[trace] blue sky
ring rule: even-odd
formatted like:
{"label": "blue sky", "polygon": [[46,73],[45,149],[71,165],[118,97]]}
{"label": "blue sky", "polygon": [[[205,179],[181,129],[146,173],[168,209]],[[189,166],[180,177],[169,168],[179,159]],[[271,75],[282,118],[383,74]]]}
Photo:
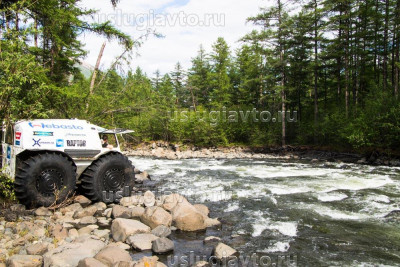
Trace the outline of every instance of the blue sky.
{"label": "blue sky", "polygon": [[[139,66],[150,76],[158,69],[162,74],[173,70],[175,65],[178,61],[186,68],[190,67],[191,58],[195,56],[201,43],[208,52],[218,37],[224,37],[233,51],[241,44],[237,40],[255,27],[246,23],[246,18],[257,14],[260,7],[268,5],[272,1],[254,0],[240,1],[234,0],[121,0],[116,9],[113,8],[108,0],[83,0],[81,5],[85,7],[99,10],[98,15],[94,17],[95,21],[111,20],[116,27],[135,38],[144,34],[146,29],[150,28],[165,36],[162,38],[149,37],[137,51],[140,56],[134,55],[130,66],[125,66],[125,70]],[[83,60],[89,64],[94,65],[100,48],[105,39],[91,34],[87,34],[80,39],[85,45],[85,49],[89,51],[88,56]],[[102,70],[108,68],[114,58],[122,52],[122,48],[115,42],[107,42],[101,65]]]}

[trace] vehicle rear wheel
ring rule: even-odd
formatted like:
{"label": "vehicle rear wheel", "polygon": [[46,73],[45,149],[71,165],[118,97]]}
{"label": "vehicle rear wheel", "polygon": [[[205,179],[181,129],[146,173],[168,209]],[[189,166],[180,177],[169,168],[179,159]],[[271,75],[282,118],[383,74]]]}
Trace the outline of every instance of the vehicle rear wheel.
{"label": "vehicle rear wheel", "polygon": [[68,197],[72,195],[75,190],[76,184],[76,168],[72,161],[60,154],[54,153],[43,153],[31,157],[21,163],[17,170],[14,183],[14,188],[17,199],[23,204],[29,207],[46,206],[62,202]]}
{"label": "vehicle rear wheel", "polygon": [[121,197],[130,195],[132,189],[133,189],[135,178],[134,171],[134,167],[127,157],[119,153],[110,153],[101,157],[95,161],[86,169],[82,175],[82,187],[87,197],[93,201],[101,201],[107,203],[118,201]]}

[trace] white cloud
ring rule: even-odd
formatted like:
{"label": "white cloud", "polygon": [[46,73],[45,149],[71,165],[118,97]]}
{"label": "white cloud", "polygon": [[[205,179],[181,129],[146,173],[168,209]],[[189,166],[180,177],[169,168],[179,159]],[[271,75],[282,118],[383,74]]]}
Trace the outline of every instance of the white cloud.
{"label": "white cloud", "polygon": [[[246,18],[257,14],[260,6],[265,6],[265,2],[261,0],[249,0],[245,1],[233,0],[152,0],[122,0],[115,11],[111,5],[110,1],[86,0],[82,3],[85,7],[98,9],[100,16],[95,18],[107,18],[113,20],[119,29],[135,38],[144,33],[137,29],[149,22],[145,19],[160,12],[169,17],[169,23],[164,26],[150,25],[166,37],[162,38],[149,38],[138,51],[141,56],[133,58],[131,66],[134,70],[138,65],[151,76],[158,68],[162,73],[171,72],[178,61],[186,68],[190,67],[190,59],[196,55],[201,43],[209,52],[212,45],[218,37],[225,37],[232,50],[239,46],[238,40],[254,28],[251,24],[246,25]],[[101,44],[105,40],[90,33],[81,39],[85,45],[85,49],[89,51],[88,55],[85,61],[91,64],[95,63]],[[120,54],[123,49],[115,42],[108,42],[102,60],[102,67],[107,68],[116,56]],[[181,18],[187,16],[194,22],[198,17],[203,22],[207,17],[211,23],[213,18],[217,25],[202,26],[191,23],[184,24]],[[131,18],[140,14],[139,25],[133,26]],[[225,25],[221,26],[221,18],[223,19]]]}

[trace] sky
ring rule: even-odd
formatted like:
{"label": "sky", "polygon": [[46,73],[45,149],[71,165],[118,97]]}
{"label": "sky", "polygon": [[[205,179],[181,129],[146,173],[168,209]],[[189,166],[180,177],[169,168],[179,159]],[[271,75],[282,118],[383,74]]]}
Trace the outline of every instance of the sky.
{"label": "sky", "polygon": [[[150,35],[133,54],[130,66],[134,71],[138,65],[151,77],[157,69],[163,74],[173,71],[177,62],[180,62],[185,69],[190,68],[192,58],[196,56],[201,43],[207,52],[211,52],[212,44],[220,37],[224,37],[233,51],[240,46],[239,39],[256,27],[250,23],[246,23],[246,18],[258,14],[259,8],[268,5],[272,0],[248,0],[244,1],[234,0],[121,0],[115,10],[109,0],[83,0],[80,5],[84,7],[98,10],[98,14],[88,21],[103,22],[110,20],[115,27],[134,38],[145,35],[148,29],[154,30],[165,37],[159,38]],[[118,55],[124,50],[116,41],[108,41],[103,37],[87,33],[80,38],[89,54],[83,61],[94,66],[103,41],[107,41],[100,68],[107,69]]]}

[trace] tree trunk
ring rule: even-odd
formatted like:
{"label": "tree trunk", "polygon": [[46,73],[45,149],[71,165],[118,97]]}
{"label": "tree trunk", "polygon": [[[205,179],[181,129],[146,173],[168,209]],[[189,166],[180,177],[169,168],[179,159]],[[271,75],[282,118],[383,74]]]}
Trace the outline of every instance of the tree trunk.
{"label": "tree trunk", "polygon": [[282,146],[286,146],[286,108],[285,81],[285,77],[284,56],[284,52],[282,36],[282,5],[281,0],[278,0],[278,32],[278,38],[280,57],[281,80],[280,82],[281,86],[281,91],[282,111]]}
{"label": "tree trunk", "polygon": [[318,26],[317,9],[318,7],[317,0],[314,0],[314,65],[315,63],[314,70],[314,144],[317,144],[318,118]]}
{"label": "tree trunk", "polygon": [[388,70],[388,63],[387,65],[388,59],[388,36],[389,16],[389,0],[386,0],[385,3],[385,17],[384,34],[383,47],[384,45],[383,58],[383,88],[384,92],[387,88]]}
{"label": "tree trunk", "polygon": [[86,111],[84,112],[88,113],[89,107],[89,99],[93,94],[95,82],[97,74],[103,54],[106,44],[106,42],[104,42],[101,47],[96,63],[94,71],[92,77],[90,85],[88,98],[86,104]]}

